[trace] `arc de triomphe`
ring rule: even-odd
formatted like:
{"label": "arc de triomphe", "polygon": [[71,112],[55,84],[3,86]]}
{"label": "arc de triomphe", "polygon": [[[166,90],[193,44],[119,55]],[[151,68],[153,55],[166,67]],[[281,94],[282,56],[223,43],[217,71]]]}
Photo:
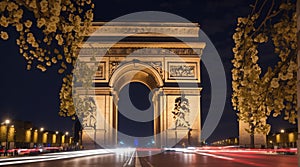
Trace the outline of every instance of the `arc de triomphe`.
{"label": "arc de triomphe", "polygon": [[[200,62],[202,51],[205,47],[205,43],[199,41],[199,25],[192,23],[126,22],[118,22],[106,25],[104,23],[94,23],[91,31],[90,38],[81,46],[80,55],[81,60],[88,62],[98,61],[98,66],[94,81],[94,90],[91,95],[95,102],[96,110],[92,113],[86,114],[90,116],[83,119],[83,139],[82,143],[85,148],[96,148],[95,142],[102,147],[112,147],[117,146],[119,142],[118,123],[118,103],[120,91],[128,84],[132,82],[138,82],[143,84],[149,88],[153,95],[152,101],[154,111],[153,118],[154,122],[153,133],[153,138],[157,146],[172,146],[173,143],[187,142],[197,145],[201,142],[200,96],[201,90],[200,84],[201,80],[200,75]],[[105,54],[92,60],[95,55],[95,49]],[[111,39],[120,38],[118,42],[112,44]],[[97,30],[103,26],[100,34]],[[80,92],[80,87],[76,89]]]}

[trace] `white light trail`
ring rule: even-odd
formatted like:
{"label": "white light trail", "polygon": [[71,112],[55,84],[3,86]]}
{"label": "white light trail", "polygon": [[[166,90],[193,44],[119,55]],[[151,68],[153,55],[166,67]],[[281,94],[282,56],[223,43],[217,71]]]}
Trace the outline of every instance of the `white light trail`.
{"label": "white light trail", "polygon": [[39,156],[29,157],[9,158],[4,159],[0,159],[0,166],[8,165],[12,165],[28,163],[40,162],[58,160],[73,158],[76,158],[88,156],[99,155],[103,155],[119,153],[126,153],[131,152],[134,150],[132,149],[113,149],[109,150],[103,149],[95,149],[97,150],[93,150],[75,151],[68,152],[50,153]]}

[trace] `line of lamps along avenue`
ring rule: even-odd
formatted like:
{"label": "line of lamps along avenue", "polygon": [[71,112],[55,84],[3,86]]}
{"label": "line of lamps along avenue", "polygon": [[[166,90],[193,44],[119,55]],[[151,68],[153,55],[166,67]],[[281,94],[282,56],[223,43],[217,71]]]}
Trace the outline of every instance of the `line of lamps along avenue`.
{"label": "line of lamps along avenue", "polygon": [[[52,141],[49,141],[47,136],[48,134],[48,132],[44,132],[46,130],[42,127],[38,130],[41,132],[43,132],[40,136],[37,129],[34,130],[34,133],[32,133],[33,128],[28,128],[30,129],[25,130],[24,138],[22,142],[27,143],[40,143],[44,144],[51,143],[51,145],[56,144],[56,146],[62,146],[62,144],[69,143],[71,144],[72,142],[72,137],[69,137],[68,139],[70,140],[67,140],[67,137],[69,136],[69,132],[61,133],[58,131],[55,132],[50,140]],[[16,144],[16,133],[17,133],[14,125],[9,125],[13,122],[9,119],[7,119],[3,122],[1,123],[2,127],[4,124],[5,128],[6,129],[1,128],[1,131],[3,131],[1,134],[5,133],[5,151],[6,153],[10,146],[9,143],[10,134],[13,132],[13,138],[14,144]],[[63,134],[58,142],[57,138],[58,140],[57,135],[60,135],[58,134]],[[2,134],[2,138],[4,137]],[[31,147],[33,146],[28,146]],[[39,137],[39,141],[38,139]]]}

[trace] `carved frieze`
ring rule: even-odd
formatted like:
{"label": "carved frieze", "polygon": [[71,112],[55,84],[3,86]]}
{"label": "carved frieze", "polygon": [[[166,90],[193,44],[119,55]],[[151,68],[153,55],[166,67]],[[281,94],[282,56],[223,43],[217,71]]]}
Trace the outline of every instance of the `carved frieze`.
{"label": "carved frieze", "polygon": [[128,35],[143,36],[149,36],[149,34],[154,34],[157,36],[170,36],[193,37],[198,35],[199,28],[195,24],[191,26],[182,27],[172,27],[169,25],[163,25],[161,24],[160,26],[154,25],[152,26],[148,24],[148,25],[144,26],[132,25],[112,26],[108,25],[102,26],[94,26],[90,28],[86,34],[87,36],[91,34],[95,36],[105,36],[106,34],[110,35],[115,34],[113,35],[124,36]]}
{"label": "carved frieze", "polygon": [[[160,61],[155,61],[151,62],[143,62],[149,65],[155,69],[160,75],[162,78],[163,79],[164,77],[162,65],[162,62]],[[120,65],[121,61],[111,61],[109,62],[110,72],[110,77],[112,76],[114,72],[118,67]]]}
{"label": "carved frieze", "polygon": [[164,49],[160,48],[146,48],[148,49],[142,48],[109,48],[111,49],[103,48],[82,48],[79,53],[82,56],[95,56],[93,55],[102,56],[111,56],[122,55],[126,56],[131,54],[134,53],[134,55],[145,55],[143,56],[152,55],[157,55],[159,56],[166,55],[166,56],[171,53],[177,55],[183,55],[181,56],[188,55],[201,55],[202,53],[202,49],[196,49],[186,48],[182,49],[178,48],[168,48]]}
{"label": "carved frieze", "polygon": [[170,65],[170,78],[175,77],[195,77],[195,66],[181,65]]}
{"label": "carved frieze", "polygon": [[198,67],[196,62],[168,62],[168,79],[171,80],[197,80],[198,78],[198,74],[197,76],[198,71]]}

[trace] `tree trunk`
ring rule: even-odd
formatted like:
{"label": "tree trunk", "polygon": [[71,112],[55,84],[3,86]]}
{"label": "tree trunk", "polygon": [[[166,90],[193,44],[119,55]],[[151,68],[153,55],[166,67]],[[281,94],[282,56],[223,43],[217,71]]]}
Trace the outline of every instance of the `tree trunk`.
{"label": "tree trunk", "polygon": [[250,137],[250,148],[255,148],[255,138],[253,137],[255,137],[254,133],[255,129],[253,124],[250,129],[251,130]]}
{"label": "tree trunk", "polygon": [[255,148],[254,141],[254,134],[252,132],[250,135],[250,148]]}

